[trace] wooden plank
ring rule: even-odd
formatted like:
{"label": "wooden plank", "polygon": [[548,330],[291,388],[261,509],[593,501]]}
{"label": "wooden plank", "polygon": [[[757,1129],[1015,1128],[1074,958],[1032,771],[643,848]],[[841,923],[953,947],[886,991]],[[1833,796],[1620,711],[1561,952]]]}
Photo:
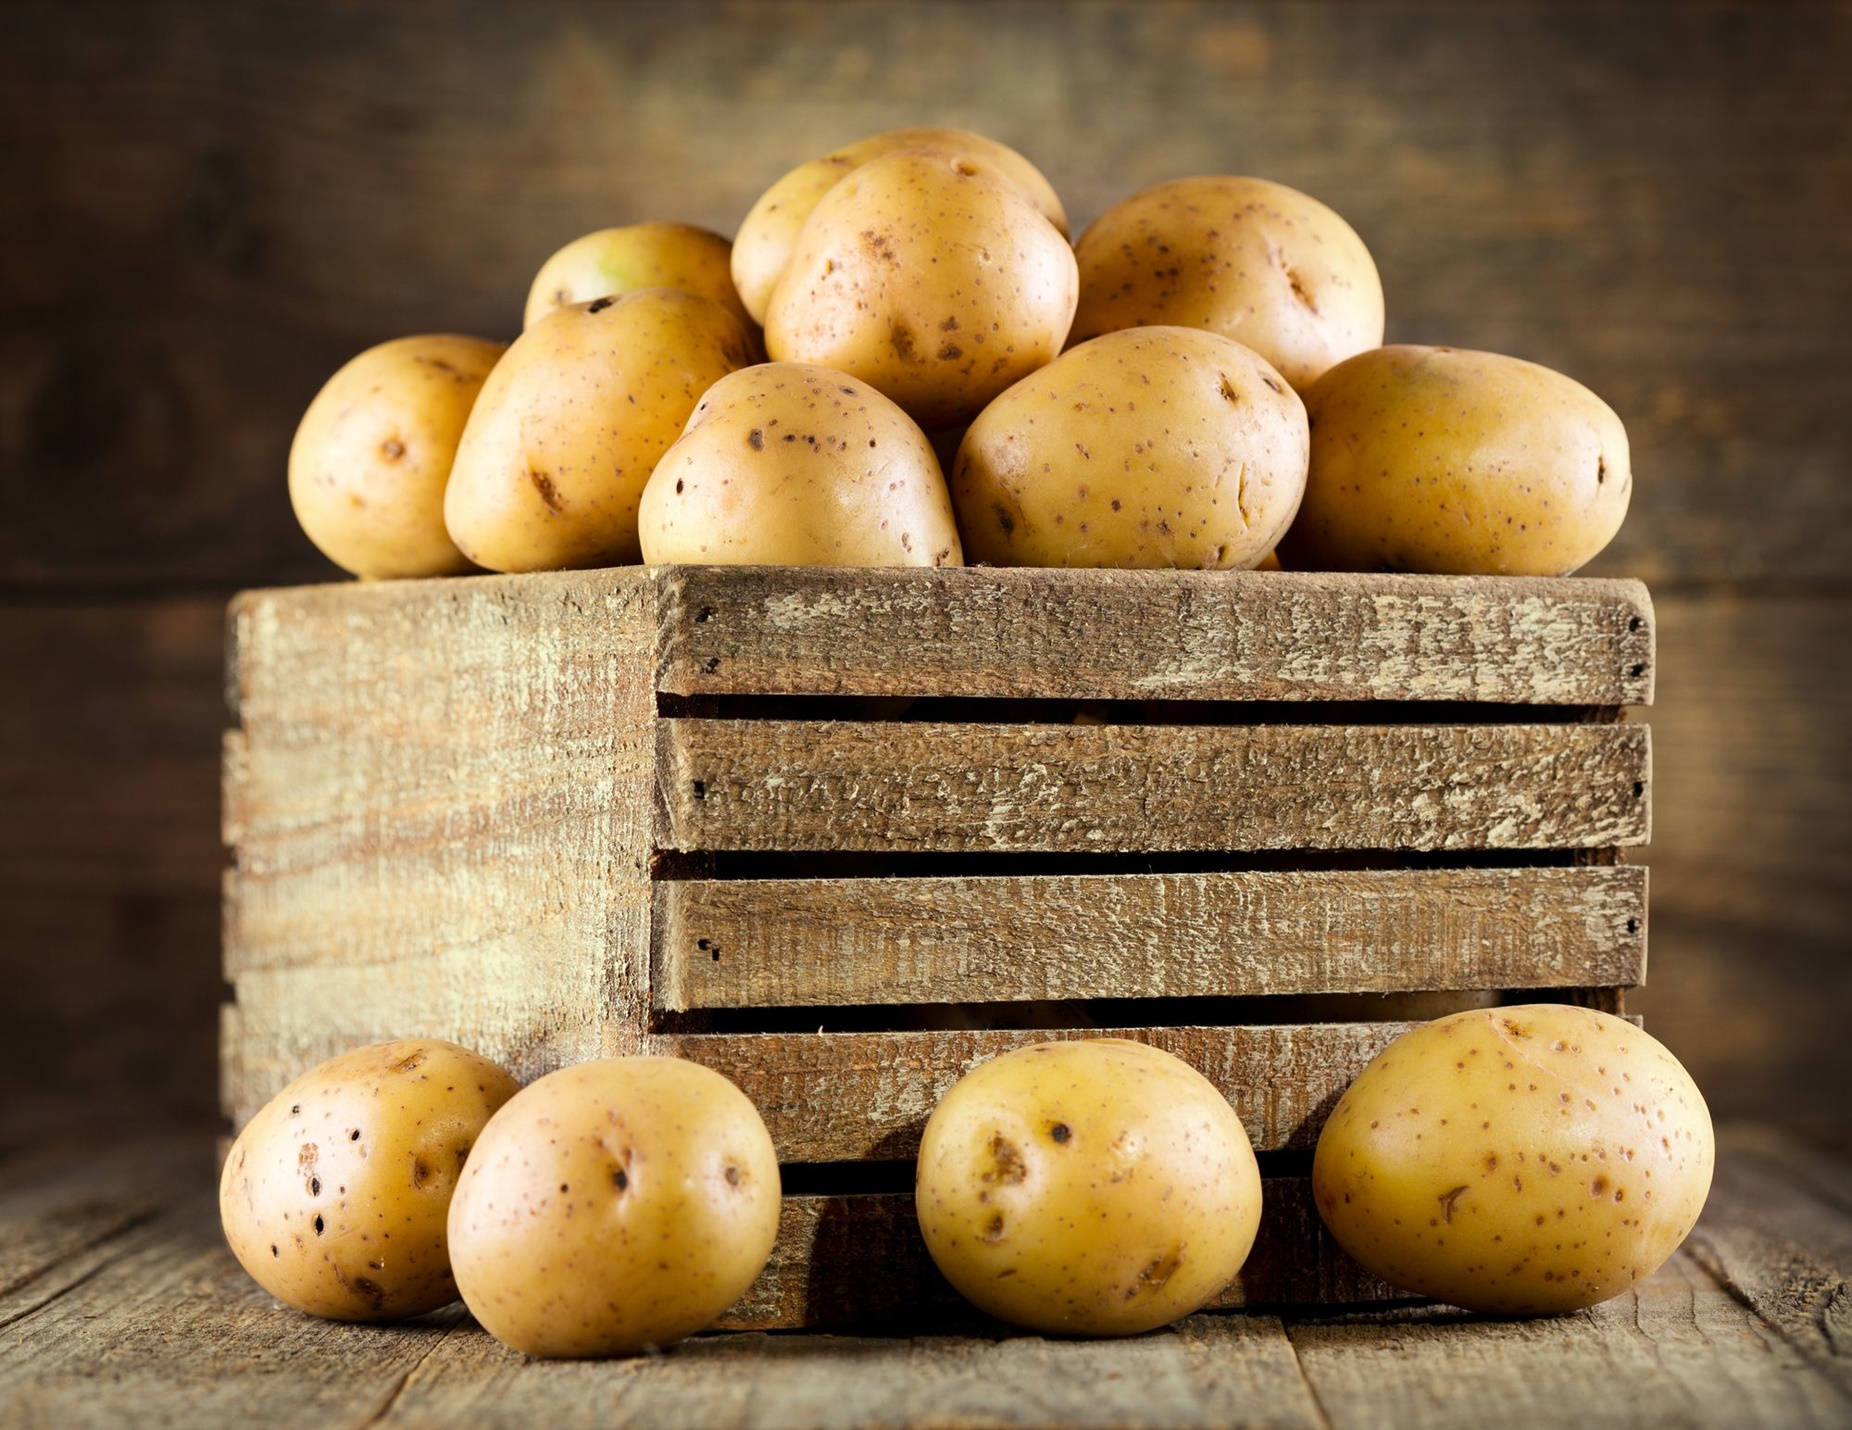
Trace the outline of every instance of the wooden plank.
{"label": "wooden plank", "polygon": [[1419,726],[1070,726],[673,719],[658,723],[659,845],[670,849],[964,851],[1174,851],[1178,850],[1564,848],[1637,844],[1648,838],[1648,731],[1639,725]]}
{"label": "wooden plank", "polygon": [[916,1152],[921,1129],[942,1095],[964,1074],[991,1057],[1035,1042],[1110,1037],[1130,1038],[1166,1049],[1201,1071],[1234,1104],[1257,1150],[1311,1149],[1327,1108],[1371,1059],[1410,1023],[1334,1023],[1246,1027],[1190,1027],[815,1033],[655,1034],[647,1039],[651,1051],[690,1058],[723,1072],[744,1090],[764,1116],[783,1163],[910,1159]]}
{"label": "wooden plank", "polygon": [[[773,1329],[805,1325],[894,1331],[933,1328],[981,1331],[994,1326],[962,1300],[937,1271],[920,1236],[910,1194],[882,1193],[839,1197],[787,1196],[774,1251],[758,1282],[719,1322],[721,1329]],[[1263,1179],[1263,1212],[1254,1248],[1238,1279],[1211,1303],[1217,1308],[1371,1302],[1408,1299],[1364,1271],[1330,1240],[1317,1217],[1306,1178],[1278,1177]]]}
{"label": "wooden plank", "polygon": [[1407,575],[1172,571],[969,569],[853,571],[720,567],[670,569],[664,572],[662,690],[689,695],[721,693],[1143,700],[1320,700],[1475,701],[1561,705],[1643,704],[1652,699],[1654,630],[1651,600],[1637,581],[1427,577]]}
{"label": "wooden plank", "polygon": [[561,1064],[634,1047],[646,995],[649,819],[654,708],[648,672],[655,622],[649,577],[635,569],[522,578],[353,585],[251,594],[234,603],[235,687],[243,727],[228,744],[227,831],[238,843],[226,906],[225,965],[240,1004],[229,1104],[243,1118],[296,1072],[356,1043],[417,1032],[458,1038],[527,1078]]}
{"label": "wooden plank", "polygon": [[655,885],[651,999],[656,1009],[965,1003],[1060,999],[1127,998],[1634,985],[1645,978],[1647,870],[1637,866],[1598,868],[1441,869],[1043,876],[663,881]]}

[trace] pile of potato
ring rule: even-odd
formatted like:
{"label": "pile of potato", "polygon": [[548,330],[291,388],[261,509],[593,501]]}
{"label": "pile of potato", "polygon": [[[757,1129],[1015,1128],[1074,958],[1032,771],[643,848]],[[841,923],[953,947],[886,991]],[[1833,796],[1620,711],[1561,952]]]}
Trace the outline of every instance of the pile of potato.
{"label": "pile of potato", "polygon": [[329,381],[305,414],[289,456],[290,495],[305,532],[339,566],[368,579],[660,563],[1081,566],[1367,570],[1554,575],[1571,572],[1602,550],[1624,519],[1631,488],[1627,435],[1611,408],[1572,379],[1515,358],[1439,347],[1385,346],[1383,289],[1370,253],[1345,220],[1310,196],[1262,179],[1218,176],[1174,180],[1124,199],[1069,245],[1064,207],[1044,176],[1018,152],[966,130],[904,129],[874,136],[792,169],[751,207],[734,242],[686,224],[648,223],[587,234],[541,267],[513,345],[457,336],[408,337],[361,353]]}
{"label": "pile of potato", "polygon": [[[504,1069],[453,1043],[417,1038],[356,1049],[293,1081],[242,1130],[222,1170],[219,1206],[229,1245],[251,1276],[280,1300],[312,1314],[348,1321],[396,1320],[462,1299],[483,1327],[517,1351],[544,1356],[620,1355],[667,1344],[711,1324],[753,1284],[775,1247],[782,1197],[777,1153],[758,1110],[729,1079],[685,1059],[616,1057],[558,1070],[521,1089]],[[1706,1104],[1683,1067],[1660,1044],[1623,1020],[1584,1008],[1541,1005],[1462,1012],[1406,1032],[1354,1080],[1320,1133],[1312,1178],[1317,1208],[1333,1235],[1356,1259],[1393,1284],[1483,1312],[1537,1314],[1576,1310],[1616,1295],[1663,1263],[1692,1229],[1710,1187],[1715,1148]],[[946,1279],[978,1309],[1020,1327],[1068,1335],[1129,1335],[1165,1325],[1206,1305],[1240,1273],[1260,1226],[1263,1184],[1245,1128],[1217,1087],[1174,1055],[1138,1042],[1103,1038],[1037,1042],[977,1065],[943,1096],[922,1132],[914,1199],[924,1244]]]}

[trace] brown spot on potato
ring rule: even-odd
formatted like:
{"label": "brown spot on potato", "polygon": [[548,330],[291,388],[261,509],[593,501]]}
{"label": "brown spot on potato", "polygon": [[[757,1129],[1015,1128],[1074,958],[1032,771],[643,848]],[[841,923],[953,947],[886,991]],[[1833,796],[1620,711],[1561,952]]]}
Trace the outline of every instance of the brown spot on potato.
{"label": "brown spot on potato", "polygon": [[528,480],[532,484],[543,503],[552,513],[559,514],[562,509],[562,501],[556,488],[547,474],[538,472],[529,467],[526,472]]}
{"label": "brown spot on potato", "polygon": [[590,314],[598,314],[613,305],[615,299],[609,295],[595,300],[588,304],[586,311]]}
{"label": "brown spot on potato", "polygon": [[747,435],[747,443],[755,451],[763,450],[765,444],[763,428],[754,428]]}
{"label": "brown spot on potato", "polygon": [[1131,1300],[1141,1295],[1155,1294],[1170,1280],[1180,1266],[1183,1248],[1179,1247],[1154,1259],[1140,1270],[1135,1281],[1125,1292],[1125,1300]]}
{"label": "brown spot on potato", "polygon": [[396,438],[391,438],[381,444],[379,450],[382,457],[389,462],[395,462],[403,456],[406,449],[404,443]]}
{"label": "brown spot on potato", "polygon": [[420,1157],[414,1157],[411,1170],[411,1179],[414,1189],[423,1190],[433,1174],[432,1168]]}
{"label": "brown spot on potato", "polygon": [[991,1170],[983,1174],[982,1181],[1009,1184],[1019,1183],[1025,1180],[1027,1174],[1026,1165],[1016,1144],[1001,1134],[992,1136],[988,1149],[994,1165]]}
{"label": "brown spot on potato", "polygon": [[1058,1144],[1066,1144],[1071,1138],[1071,1130],[1066,1123],[1057,1122],[1051,1127],[1050,1132],[1051,1139]]}
{"label": "brown spot on potato", "polygon": [[426,1061],[427,1055],[422,1049],[408,1055],[391,1066],[389,1071],[396,1073],[407,1073],[415,1070]]}
{"label": "brown spot on potato", "polygon": [[1464,1183],[1439,1195],[1438,1200],[1442,1210],[1442,1217],[1447,1223],[1451,1222],[1455,1204],[1461,1195],[1465,1193],[1469,1188]]}

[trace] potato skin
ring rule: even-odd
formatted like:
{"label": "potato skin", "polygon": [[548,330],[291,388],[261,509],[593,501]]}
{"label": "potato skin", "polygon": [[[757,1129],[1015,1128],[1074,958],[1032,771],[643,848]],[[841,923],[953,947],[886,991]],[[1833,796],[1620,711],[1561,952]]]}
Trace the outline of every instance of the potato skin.
{"label": "potato skin", "polygon": [[486,1127],[452,1201],[449,1238],[458,1287],[475,1318],[504,1344],[533,1356],[583,1356],[630,1353],[671,1342],[706,1326],[743,1293],[761,1271],[774,1243],[780,1208],[779,1168],[771,1140],[753,1103],[723,1075],[681,1059],[628,1056],[564,1068],[529,1085]]}
{"label": "potato skin", "polygon": [[721,380],[701,399],[682,436],[658,464],[642,496],[639,521],[645,562],[859,566],[959,565],[963,559],[949,495],[930,442],[906,414],[870,386],[831,369],[811,365],[771,363],[745,369]]}
{"label": "potato skin", "polygon": [[235,1140],[221,1173],[219,1197],[223,1230],[236,1259],[266,1291],[295,1309],[343,1321],[380,1321],[416,1315],[452,1302],[458,1295],[447,1252],[446,1218],[460,1170],[490,1116],[520,1087],[506,1070],[466,1048],[422,1037],[366,1046],[329,1060],[292,1082],[253,1117]]}
{"label": "potato skin", "polygon": [[730,272],[731,242],[711,230],[680,223],[653,221],[595,231],[566,244],[547,259],[534,278],[524,310],[524,329],[556,309],[650,287],[667,287],[709,298],[730,309],[745,327],[753,323],[740,301]]}
{"label": "potato skin", "polygon": [[1470,1010],[1404,1033],[1365,1069],[1342,1097],[1320,1135],[1312,1183],[1321,1218],[1347,1252],[1389,1283],[1473,1310],[1501,1314],[1548,1314],[1575,1310],[1613,1297],[1666,1261],[1695,1224],[1710,1186],[1714,1159],[1713,1131],[1703,1098],[1685,1070],[1663,1046],[1624,1020],[1593,1010],[1546,1004]]}
{"label": "potato skin", "polygon": [[709,386],[752,359],[752,339],[736,317],[711,299],[658,287],[559,309],[521,334],[485,384],[460,442],[445,501],[446,526],[458,547],[479,565],[506,572],[594,567],[638,562],[637,504],[648,477]]}
{"label": "potato skin", "polygon": [[1258,1168],[1244,1128],[1228,1103],[1206,1078],[1167,1052],[1123,1039],[1037,1043],[982,1063],[945,1094],[923,1130],[915,1200],[922,1233],[937,1267],[968,1300],[992,1316],[1032,1329],[1069,1334],[1126,1335],[1162,1326],[1203,1306],[1234,1279],[1252,1247],[1262,1203]]}
{"label": "potato skin", "polygon": [[1078,289],[1073,253],[1058,230],[987,159],[910,149],[871,160],[854,169],[823,196],[802,228],[788,265],[772,294],[766,315],[765,348],[774,360],[818,363],[848,372],[877,388],[927,429],[963,423],[1011,384],[1057,355],[1071,323]]}
{"label": "potato skin", "polygon": [[1160,324],[1202,327],[1253,347],[1300,392],[1337,362],[1382,343],[1385,319],[1381,282],[1372,257],[1356,232],[1335,211],[1297,190],[1262,179],[1234,176],[1205,176],[1175,180],[1138,193],[1105,212],[1076,242],[1081,297],[1070,342],[1131,326]]}
{"label": "potato skin", "polygon": [[1219,335],[1180,327],[1147,327],[1117,331],[1072,349],[998,398],[971,424],[954,463],[951,486],[967,560],[1002,565],[1246,569],[1262,562],[1294,517],[1306,479],[1308,437],[1301,399],[1255,352]]}
{"label": "potato skin", "polygon": [[1626,515],[1632,486],[1628,437],[1618,416],[1595,394],[1561,373],[1509,356],[1439,347],[1393,346],[1366,352],[1332,369],[1305,394],[1313,439],[1305,503],[1280,552],[1288,569],[1405,571],[1443,574],[1566,575],[1588,562],[1611,540]]}
{"label": "potato skin", "polygon": [[471,564],[446,533],[443,517],[444,496],[461,435],[484,381],[505,350],[504,344],[459,335],[427,335],[397,339],[366,350],[339,369],[311,402],[294,436],[287,463],[291,504],[305,533],[328,558],[355,576],[380,579],[436,576],[469,571]]}
{"label": "potato skin", "polygon": [[773,290],[789,263],[802,228],[819,201],[842,178],[862,163],[889,153],[911,150],[970,155],[990,162],[1041,211],[1063,236],[1067,233],[1067,220],[1061,201],[1040,171],[1017,151],[972,131],[935,127],[912,127],[875,134],[790,170],[761,195],[742,222],[733,247],[732,270],[735,283],[748,314],[763,323]]}

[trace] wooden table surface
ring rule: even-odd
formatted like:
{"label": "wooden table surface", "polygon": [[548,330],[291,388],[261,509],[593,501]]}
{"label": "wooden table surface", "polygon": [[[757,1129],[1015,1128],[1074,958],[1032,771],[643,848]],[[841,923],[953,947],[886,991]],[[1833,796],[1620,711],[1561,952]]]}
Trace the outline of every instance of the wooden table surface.
{"label": "wooden table surface", "polygon": [[290,1426],[608,1424],[651,1426],[1357,1426],[1852,1425],[1852,1168],[1760,1126],[1735,1125],[1721,1133],[1718,1178],[1701,1225],[1669,1264],[1634,1291],[1588,1313],[1534,1322],[1488,1321],[1432,1306],[1335,1315],[1205,1314],[1153,1335],[1115,1342],[1052,1341],[1038,1337],[880,1339],[793,1334],[702,1337],[656,1357],[604,1362],[535,1362],[504,1350],[457,1309],[386,1329],[319,1322],[281,1308],[244,1276],[219,1238],[206,1139],[172,1138],[135,1145],[39,1147],[0,1153],[0,1425],[263,1423],[268,1430]]}

